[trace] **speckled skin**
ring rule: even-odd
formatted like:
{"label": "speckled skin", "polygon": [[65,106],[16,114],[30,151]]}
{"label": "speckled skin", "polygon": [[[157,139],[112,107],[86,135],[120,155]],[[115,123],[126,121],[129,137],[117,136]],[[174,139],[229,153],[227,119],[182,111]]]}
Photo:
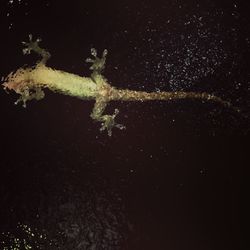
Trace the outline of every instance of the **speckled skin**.
{"label": "speckled skin", "polygon": [[85,61],[93,64],[90,68],[93,72],[90,77],[83,77],[60,70],[56,70],[46,66],[46,62],[50,57],[50,53],[44,49],[40,48],[38,44],[41,40],[32,41],[32,36],[30,35],[30,40],[28,43],[24,42],[22,43],[27,47],[23,50],[24,54],[29,54],[32,50],[39,54],[42,58],[34,67],[28,68],[20,68],[15,72],[8,75],[5,79],[3,86],[5,90],[13,90],[21,96],[15,103],[23,102],[23,106],[26,107],[26,101],[34,99],[39,100],[44,98],[44,88],[48,88],[52,91],[86,100],[94,99],[96,102],[91,114],[91,118],[102,123],[101,131],[106,129],[110,137],[112,134],[112,128],[116,127],[120,129],[125,129],[123,125],[115,123],[115,117],[120,112],[116,108],[113,115],[104,115],[103,113],[108,102],[120,100],[125,101],[138,101],[161,100],[165,100],[170,101],[176,99],[194,98],[206,101],[212,101],[217,102],[227,107],[231,106],[229,102],[225,101],[218,97],[211,94],[205,93],[185,92],[181,91],[177,92],[154,92],[134,91],[126,89],[117,89],[111,86],[102,74],[105,64],[107,52],[105,49],[101,58],[97,57],[97,53],[95,49],[91,49],[91,53],[94,59],[89,58]]}

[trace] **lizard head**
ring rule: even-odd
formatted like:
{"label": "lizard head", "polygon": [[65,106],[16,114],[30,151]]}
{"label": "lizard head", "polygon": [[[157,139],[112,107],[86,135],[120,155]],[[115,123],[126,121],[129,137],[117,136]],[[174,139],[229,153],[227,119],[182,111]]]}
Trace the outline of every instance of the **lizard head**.
{"label": "lizard head", "polygon": [[21,96],[19,98],[15,103],[16,104],[20,102],[23,102],[23,106],[26,107],[26,101],[34,99],[40,100],[44,97],[44,93],[40,87],[35,85],[34,84],[31,79],[30,75],[33,69],[31,68],[23,69],[25,68],[21,68],[14,72],[11,72],[8,76],[3,79],[4,81],[2,85],[5,91],[8,93],[8,91],[13,91]]}
{"label": "lizard head", "polygon": [[23,87],[24,89],[27,84],[27,69],[26,69],[21,68],[14,72],[11,72],[8,76],[3,79],[4,82],[2,84],[3,87],[6,92],[14,90],[17,94],[21,94]]}

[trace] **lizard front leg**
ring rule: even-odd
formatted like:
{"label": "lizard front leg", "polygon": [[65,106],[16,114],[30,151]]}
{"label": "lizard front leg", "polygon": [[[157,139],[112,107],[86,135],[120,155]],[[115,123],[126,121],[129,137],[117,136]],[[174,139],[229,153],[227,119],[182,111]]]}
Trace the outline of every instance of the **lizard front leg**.
{"label": "lizard front leg", "polygon": [[90,116],[91,116],[91,118],[97,121],[101,122],[102,127],[101,125],[100,131],[108,130],[107,131],[109,136],[113,135],[112,134],[112,128],[115,127],[121,129],[125,129],[125,126],[121,124],[118,124],[115,122],[115,118],[119,112],[118,108],[117,110],[116,108],[113,115],[103,115],[103,113],[107,105],[107,101],[102,97],[98,97],[95,104],[92,112]]}
{"label": "lizard front leg", "polygon": [[43,49],[39,46],[39,42],[42,40],[39,38],[34,41],[32,40],[32,36],[30,33],[29,38],[29,42],[21,42],[27,47],[23,49],[23,54],[30,54],[32,50],[33,51],[40,55],[42,58],[40,62],[38,63],[46,64],[47,60],[51,57],[50,53],[44,49]]}
{"label": "lizard front leg", "polygon": [[17,105],[19,102],[23,102],[23,107],[26,108],[26,102],[31,100],[34,99],[39,100],[43,99],[45,95],[43,90],[39,87],[36,87],[32,89],[27,88],[29,87],[24,87],[19,93],[21,95],[18,100],[13,104]]}

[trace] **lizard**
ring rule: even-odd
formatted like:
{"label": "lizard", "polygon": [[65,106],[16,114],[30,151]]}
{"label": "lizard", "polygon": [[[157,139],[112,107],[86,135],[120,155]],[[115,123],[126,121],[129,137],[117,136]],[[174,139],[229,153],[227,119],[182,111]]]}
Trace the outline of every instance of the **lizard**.
{"label": "lizard", "polygon": [[120,110],[115,109],[113,114],[104,114],[105,108],[110,101],[140,101],[161,100],[170,101],[178,99],[184,99],[188,98],[216,102],[226,107],[231,107],[231,103],[215,95],[203,92],[170,91],[154,92],[138,91],[126,89],[120,89],[110,85],[108,81],[103,75],[103,71],[105,67],[107,53],[107,49],[104,50],[101,57],[97,57],[97,50],[91,47],[91,52],[92,58],[87,58],[86,62],[91,64],[90,69],[92,72],[90,77],[81,76],[64,71],[50,68],[46,64],[51,55],[48,51],[40,47],[41,38],[39,38],[33,41],[32,35],[30,33],[28,42],[22,42],[25,47],[22,54],[29,54],[33,51],[42,57],[33,67],[21,67],[14,72],[11,72],[7,77],[3,78],[4,82],[1,84],[8,94],[8,90],[12,90],[21,96],[14,104],[22,102],[24,107],[26,107],[26,102],[33,99],[40,100],[44,98],[45,94],[43,89],[47,88],[52,91],[86,100],[95,100],[94,107],[90,116],[95,121],[101,122],[101,126],[100,131],[107,130],[109,136],[112,136],[112,128],[125,129],[124,125],[116,123],[115,119]]}

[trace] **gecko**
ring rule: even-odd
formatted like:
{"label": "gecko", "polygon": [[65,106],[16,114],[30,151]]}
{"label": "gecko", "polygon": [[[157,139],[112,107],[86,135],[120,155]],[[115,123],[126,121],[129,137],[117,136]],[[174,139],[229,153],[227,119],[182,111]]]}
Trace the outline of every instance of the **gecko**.
{"label": "gecko", "polygon": [[142,101],[140,102],[155,100],[172,101],[178,99],[186,99],[188,98],[216,102],[226,107],[231,107],[230,103],[215,95],[203,92],[170,91],[154,92],[138,91],[126,89],[120,89],[110,85],[108,81],[103,75],[108,51],[104,50],[101,57],[98,57],[96,49],[91,48],[91,58],[87,58],[86,62],[91,64],[90,69],[92,72],[90,77],[81,76],[71,73],[49,67],[46,64],[51,55],[48,51],[40,47],[39,43],[42,42],[40,38],[33,40],[32,35],[29,35],[29,42],[21,42],[25,47],[22,54],[29,54],[33,51],[42,57],[33,67],[21,67],[4,78],[2,85],[6,92],[13,91],[21,96],[14,104],[22,102],[24,107],[26,107],[26,102],[33,99],[38,100],[43,99],[45,95],[44,91],[45,87],[54,92],[86,100],[95,100],[94,107],[90,115],[92,119],[101,123],[100,131],[107,130],[108,135],[112,136],[112,128],[125,129],[124,125],[116,123],[115,119],[119,112],[116,108],[113,114],[105,114],[104,112],[107,105],[110,101]]}

